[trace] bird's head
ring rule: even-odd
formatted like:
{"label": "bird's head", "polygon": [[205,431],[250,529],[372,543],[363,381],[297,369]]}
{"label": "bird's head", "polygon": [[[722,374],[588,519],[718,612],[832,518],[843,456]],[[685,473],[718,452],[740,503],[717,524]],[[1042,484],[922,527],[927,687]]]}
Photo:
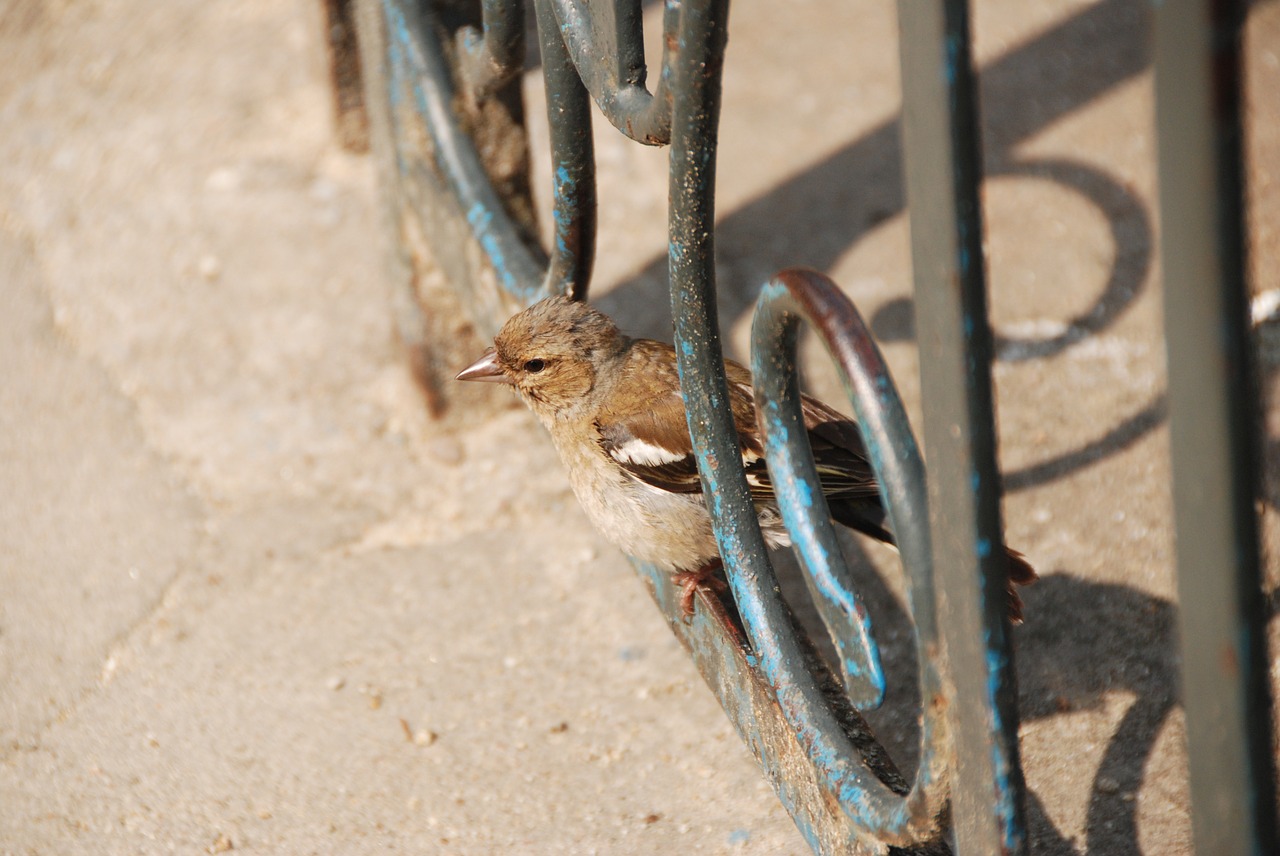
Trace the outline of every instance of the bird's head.
{"label": "bird's head", "polygon": [[497,335],[492,349],[456,376],[458,380],[486,381],[512,384],[520,395],[538,415],[546,418],[587,403],[590,395],[597,387],[602,368],[625,352],[629,340],[608,317],[584,303],[557,296],[544,299],[509,319]]}

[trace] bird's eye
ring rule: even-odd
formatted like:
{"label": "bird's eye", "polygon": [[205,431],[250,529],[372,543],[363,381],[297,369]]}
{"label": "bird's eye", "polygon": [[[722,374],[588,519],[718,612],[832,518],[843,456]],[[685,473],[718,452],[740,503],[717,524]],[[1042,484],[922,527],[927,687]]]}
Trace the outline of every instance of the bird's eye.
{"label": "bird's eye", "polygon": [[533,359],[528,361],[523,365],[526,372],[533,373],[537,373],[542,371],[545,367],[545,361],[541,359]]}

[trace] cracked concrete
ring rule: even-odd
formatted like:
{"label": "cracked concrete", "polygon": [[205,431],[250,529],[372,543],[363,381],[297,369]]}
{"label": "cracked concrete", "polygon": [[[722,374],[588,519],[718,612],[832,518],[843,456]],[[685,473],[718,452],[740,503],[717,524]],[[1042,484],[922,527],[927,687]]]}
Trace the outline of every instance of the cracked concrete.
{"label": "cracked concrete", "polygon": [[[200,538],[201,504],[143,439],[133,403],[115,389],[100,365],[77,354],[55,331],[42,276],[30,243],[10,233],[0,236],[0,270],[6,283],[0,320],[10,375],[0,394],[3,481],[13,503],[19,500],[30,513],[0,517],[7,569],[0,579],[0,604],[4,643],[0,648],[0,678],[6,687],[6,715],[0,723],[1,750],[6,756],[19,747],[35,745],[51,723],[67,720],[83,697],[106,679],[114,651],[157,606],[192,554]],[[67,408],[74,408],[80,419],[68,419]]]}

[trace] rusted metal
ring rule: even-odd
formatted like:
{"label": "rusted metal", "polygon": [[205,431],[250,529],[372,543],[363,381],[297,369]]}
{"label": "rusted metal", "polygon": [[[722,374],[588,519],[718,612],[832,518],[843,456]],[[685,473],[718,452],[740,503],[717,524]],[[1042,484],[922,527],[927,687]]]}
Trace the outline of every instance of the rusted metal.
{"label": "rusted metal", "polygon": [[[817,475],[803,430],[795,353],[800,323],[811,323],[837,365],[855,414],[908,575],[909,605],[915,628],[921,698],[928,700],[922,711],[919,758],[909,793],[876,788],[865,770],[845,767],[832,777],[841,777],[836,789],[856,825],[882,842],[917,843],[937,836],[948,793],[949,741],[938,632],[924,469],[905,411],[881,354],[855,307],[830,279],[814,271],[794,269],[777,274],[762,290],[753,324],[752,362],[760,420],[771,477],[793,544],[818,588],[830,587],[841,593],[832,599],[840,605],[857,603],[830,526]],[[802,727],[822,724],[823,710],[805,710]],[[818,770],[830,767],[829,759],[811,758]],[[773,634],[785,640],[786,628],[778,627]],[[858,638],[842,628],[848,643]],[[779,680],[795,680],[784,670]]]}
{"label": "rusted metal", "polygon": [[653,94],[646,88],[647,70],[645,62],[641,29],[641,0],[620,0],[614,4],[592,3],[582,0],[550,0],[565,44],[582,79],[601,111],[613,125],[633,140],[650,145],[661,145],[671,142],[673,91],[666,71],[673,67],[673,52],[681,41],[676,34],[680,13],[680,4],[667,2],[664,13],[662,73]]}
{"label": "rusted metal", "polygon": [[505,0],[481,0],[481,28],[466,24],[456,31],[455,42],[459,57],[458,70],[465,89],[480,99],[488,98],[515,81],[524,68],[525,52],[525,7],[523,3],[512,3]]}

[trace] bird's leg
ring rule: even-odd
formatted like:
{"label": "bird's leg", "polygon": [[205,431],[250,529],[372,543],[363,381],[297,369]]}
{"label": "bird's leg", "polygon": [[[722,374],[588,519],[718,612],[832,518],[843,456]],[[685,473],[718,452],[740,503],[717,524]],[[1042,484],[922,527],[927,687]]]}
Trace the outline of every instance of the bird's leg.
{"label": "bird's leg", "polygon": [[716,558],[699,566],[696,570],[678,572],[673,575],[674,581],[683,587],[680,600],[684,617],[691,617],[694,613],[694,599],[698,589],[705,589],[719,593],[727,592],[727,583],[718,576],[723,567],[720,559]]}

